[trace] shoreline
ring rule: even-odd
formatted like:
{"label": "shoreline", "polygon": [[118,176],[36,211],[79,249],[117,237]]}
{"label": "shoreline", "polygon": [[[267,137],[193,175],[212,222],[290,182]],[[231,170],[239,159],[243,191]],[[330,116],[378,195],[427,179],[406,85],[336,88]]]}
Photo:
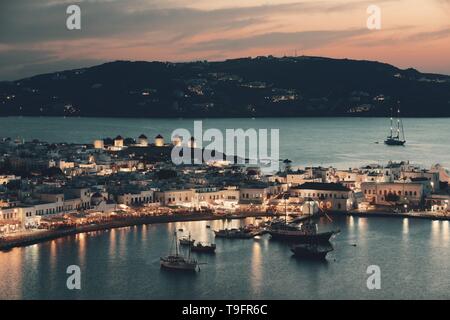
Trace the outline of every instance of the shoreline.
{"label": "shoreline", "polygon": [[[228,216],[220,216],[212,214],[182,214],[166,216],[151,216],[132,218],[128,218],[97,224],[85,225],[74,227],[69,229],[51,230],[43,230],[34,234],[0,239],[0,251],[8,251],[16,247],[24,247],[57,239],[62,237],[84,233],[108,230],[118,228],[126,227],[149,224],[155,224],[188,221],[204,221],[234,219],[242,219],[254,217],[266,217],[283,216],[264,212],[242,212]],[[327,212],[331,216],[341,216],[362,217],[366,218],[373,217],[404,218],[412,218],[433,220],[450,221],[450,216],[437,215],[433,214],[422,214],[383,212],[379,211],[373,212],[364,212],[350,211],[348,212]]]}
{"label": "shoreline", "polygon": [[420,219],[433,220],[448,221],[450,220],[450,216],[440,215],[422,212],[418,213],[410,212],[404,212],[400,213],[388,212],[377,211],[369,212],[349,211],[347,212],[331,212],[327,214],[334,216],[341,216],[364,217],[377,217],[400,218],[407,218]]}
{"label": "shoreline", "polygon": [[141,225],[177,222],[186,221],[207,221],[214,220],[237,219],[242,219],[254,217],[273,217],[279,215],[276,215],[264,212],[243,212],[225,217],[211,214],[187,214],[164,216],[152,216],[132,218],[128,218],[97,224],[85,225],[74,227],[69,229],[51,230],[43,230],[37,234],[33,234],[8,238],[4,239],[0,239],[0,251],[8,251],[16,247],[23,247],[40,243],[71,235],[90,232],[108,230],[118,228]]}

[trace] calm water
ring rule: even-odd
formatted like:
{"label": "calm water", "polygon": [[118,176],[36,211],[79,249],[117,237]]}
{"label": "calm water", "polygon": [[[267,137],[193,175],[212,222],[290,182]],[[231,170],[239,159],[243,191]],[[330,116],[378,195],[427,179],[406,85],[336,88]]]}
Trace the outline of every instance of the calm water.
{"label": "calm water", "polygon": [[[186,222],[125,228],[68,237],[24,248],[16,248],[9,252],[0,253],[0,298],[51,299],[77,298],[126,299],[138,298],[151,299],[283,299],[410,298],[450,298],[450,280],[448,273],[450,263],[449,222],[386,218],[354,218],[348,217],[321,224],[322,229],[341,228],[342,233],[332,240],[335,250],[330,253],[326,262],[306,262],[292,257],[287,245],[269,239],[268,234],[259,240],[240,240],[218,239],[216,256],[198,255],[200,261],[207,262],[197,274],[187,275],[160,270],[159,257],[170,250],[172,232],[181,227],[190,231],[194,239],[204,241],[213,240],[212,230],[205,228],[208,223],[214,228],[237,226],[245,221]],[[67,265],[79,264],[82,274],[82,288],[78,291],[69,291],[65,286]],[[366,286],[366,267],[374,264],[381,268],[381,290],[368,290]],[[254,222],[252,217],[245,222]]]}
{"label": "calm water", "polygon": [[[212,241],[212,234],[205,224],[211,224],[212,228],[231,227],[222,221],[181,223],[141,226],[73,236],[24,248],[18,248],[0,254],[0,298],[52,299],[65,298],[141,298],[194,299],[209,298],[254,299],[397,298],[450,298],[450,261],[449,222],[380,218],[341,218],[320,226],[325,229],[340,228],[343,232],[333,240],[335,251],[331,253],[325,263],[307,262],[294,259],[286,245],[268,240],[267,236],[259,241],[217,239],[217,252],[215,256],[203,256],[198,258],[207,263],[198,274],[192,276],[162,272],[159,267],[159,257],[170,249],[172,231],[181,227],[190,231],[196,240]],[[284,119],[205,119],[203,128],[280,128],[280,157],[292,159],[296,165],[334,165],[342,168],[387,160],[408,160],[427,166],[437,162],[450,166],[449,119],[404,119],[407,147],[394,148],[373,142],[383,140],[387,133],[388,119],[344,118],[296,118]],[[168,138],[174,128],[193,128],[193,120],[160,119],[58,118],[0,118],[0,136],[35,138],[52,142],[90,142],[94,139],[119,135],[136,137],[142,133],[150,137],[160,133]],[[82,272],[82,291],[69,291],[66,287],[66,267],[73,264],[80,265]],[[382,274],[382,289],[370,291],[366,287],[366,268],[373,264],[380,266]],[[244,221],[231,221],[233,227]]]}
{"label": "calm water", "polygon": [[[218,128],[224,133],[226,128],[255,128],[280,129],[280,157],[292,159],[296,165],[334,165],[343,168],[376,162],[392,160],[407,160],[427,166],[437,163],[450,166],[450,118],[425,119],[421,118],[404,119],[405,132],[407,141],[407,147],[389,147],[382,143],[388,132],[389,120],[382,118],[266,118],[262,119],[203,119],[204,131],[208,128]],[[161,133],[168,141],[173,130],[177,128],[185,128],[193,132],[193,119],[131,119],[109,118],[26,118],[13,117],[9,118],[0,118],[0,137],[10,136],[14,138],[18,136],[28,139],[36,138],[51,142],[74,142],[87,143],[99,138],[108,137],[113,138],[119,134],[136,138],[144,132],[149,138]]]}

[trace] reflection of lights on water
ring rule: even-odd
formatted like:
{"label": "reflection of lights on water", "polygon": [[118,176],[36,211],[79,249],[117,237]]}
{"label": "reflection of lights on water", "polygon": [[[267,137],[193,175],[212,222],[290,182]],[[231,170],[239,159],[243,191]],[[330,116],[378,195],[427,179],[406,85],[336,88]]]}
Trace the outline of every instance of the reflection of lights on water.
{"label": "reflection of lights on water", "polygon": [[145,223],[141,228],[142,228],[141,231],[142,231],[141,234],[141,241],[145,244],[147,240],[148,227]]}
{"label": "reflection of lights on water", "polygon": [[442,230],[443,244],[444,246],[448,246],[449,234],[449,221],[442,221]]}
{"label": "reflection of lights on water", "polygon": [[431,230],[432,234],[434,237],[439,236],[439,232],[440,222],[436,220],[433,220],[431,226]]}
{"label": "reflection of lights on water", "polygon": [[78,252],[79,262],[80,264],[84,264],[84,261],[86,253],[86,241],[87,235],[84,233],[80,233],[78,234],[77,234],[76,238],[78,241]]}
{"label": "reflection of lights on water", "polygon": [[115,254],[116,248],[116,229],[111,229],[109,237],[109,255],[112,256]]}
{"label": "reflection of lights on water", "polygon": [[367,218],[358,218],[357,223],[357,224],[359,231],[366,231],[367,227]]}
{"label": "reflection of lights on water", "polygon": [[[37,251],[36,251],[38,244],[32,245],[35,249],[29,250],[32,246],[24,248],[14,248],[10,251],[4,254],[0,253],[0,285],[2,290],[2,294],[7,294],[7,297],[0,295],[5,299],[23,299],[23,290],[24,282],[23,277],[25,273],[24,271],[26,265],[36,267],[37,258],[33,256]],[[28,254],[32,254],[29,258]]]}
{"label": "reflection of lights on water", "polygon": [[434,244],[438,244],[440,245],[444,242],[440,239],[442,235],[441,230],[442,222],[437,220],[433,220],[431,224],[431,234],[430,241]]}
{"label": "reflection of lights on water", "polygon": [[57,250],[57,244],[55,240],[52,240],[50,243],[50,266],[53,272],[55,269],[56,264]]}
{"label": "reflection of lights on water", "polygon": [[403,234],[408,234],[409,232],[409,220],[408,218],[404,218],[403,221],[402,228],[403,226]]}
{"label": "reflection of lights on water", "polygon": [[355,223],[354,222],[354,218],[353,216],[349,216],[348,221],[348,223],[349,227],[353,228]]}
{"label": "reflection of lights on water", "polygon": [[254,290],[258,289],[261,285],[262,279],[262,269],[261,264],[262,260],[261,251],[261,247],[259,243],[255,241],[252,247],[251,268],[252,274],[251,278],[251,282],[253,290]]}
{"label": "reflection of lights on water", "polygon": [[29,247],[31,250],[31,251],[33,254],[38,252],[39,250],[39,246],[38,244],[34,244]]}

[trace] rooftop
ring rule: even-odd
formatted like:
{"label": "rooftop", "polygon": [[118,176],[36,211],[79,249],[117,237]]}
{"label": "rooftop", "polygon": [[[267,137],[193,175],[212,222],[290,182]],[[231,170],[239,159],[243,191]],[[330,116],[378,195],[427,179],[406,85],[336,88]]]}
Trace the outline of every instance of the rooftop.
{"label": "rooftop", "polygon": [[297,189],[318,190],[329,191],[350,191],[350,189],[339,183],[325,183],[311,182],[307,182],[293,189]]}

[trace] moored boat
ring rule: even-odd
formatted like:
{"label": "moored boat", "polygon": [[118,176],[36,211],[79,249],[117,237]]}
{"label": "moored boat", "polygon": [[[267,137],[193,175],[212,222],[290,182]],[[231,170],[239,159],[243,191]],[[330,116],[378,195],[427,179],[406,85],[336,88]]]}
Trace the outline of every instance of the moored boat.
{"label": "moored boat", "polygon": [[196,271],[199,264],[197,260],[190,258],[190,246],[189,249],[189,253],[187,258],[179,254],[177,236],[176,232],[174,232],[174,239],[173,243],[175,244],[175,252],[168,255],[160,258],[160,264],[161,268],[170,270],[189,271]]}
{"label": "moored boat", "polygon": [[333,251],[333,247],[331,245],[329,246],[320,246],[316,244],[307,243],[305,244],[298,244],[291,247],[291,251],[295,254],[293,255],[300,258],[313,259],[318,259],[322,260],[326,258],[326,256],[329,252]]}
{"label": "moored boat", "polygon": [[[297,223],[287,223],[287,210],[285,206],[285,217],[284,221],[272,222],[267,231],[271,236],[272,239],[276,239],[285,240],[291,241],[299,243],[321,243],[328,242],[332,236],[339,232],[337,231],[318,232],[318,228],[317,223],[313,221],[313,213],[311,210],[309,215],[298,220],[302,221],[299,227]],[[309,209],[311,206],[309,204]]]}
{"label": "moored boat", "polygon": [[214,230],[215,236],[221,238],[225,238],[244,239],[248,239],[253,237],[257,235],[252,232],[248,232],[241,228],[239,229],[233,228],[235,229],[228,229]]}
{"label": "moored boat", "polygon": [[281,223],[279,224],[273,225],[268,229],[268,233],[270,234],[273,239],[288,240],[296,241],[300,243],[309,242],[328,242],[333,235],[337,233],[337,231],[318,232],[317,228],[317,224],[311,221],[308,221],[301,224],[300,227],[290,224],[285,224]]}
{"label": "moored boat", "polygon": [[[397,112],[397,127],[394,134],[394,127],[392,113],[391,115],[390,120],[390,134],[386,139],[384,142],[386,145],[395,146],[402,146],[406,143],[404,131],[403,124],[400,117],[400,109],[398,109]],[[391,108],[391,114],[392,110]]]}
{"label": "moored boat", "polygon": [[207,253],[215,253],[216,246],[217,245],[213,243],[211,244],[204,244],[200,242],[197,243],[191,247],[191,250],[194,252]]}
{"label": "moored boat", "polygon": [[195,241],[194,239],[190,239],[190,235],[189,237],[184,237],[179,239],[180,246],[181,245],[193,245]]}
{"label": "moored boat", "polygon": [[179,255],[167,255],[169,256],[161,257],[160,259],[160,263],[162,268],[175,270],[188,271],[196,271],[198,266],[198,262],[196,260],[192,259],[187,259]]}

